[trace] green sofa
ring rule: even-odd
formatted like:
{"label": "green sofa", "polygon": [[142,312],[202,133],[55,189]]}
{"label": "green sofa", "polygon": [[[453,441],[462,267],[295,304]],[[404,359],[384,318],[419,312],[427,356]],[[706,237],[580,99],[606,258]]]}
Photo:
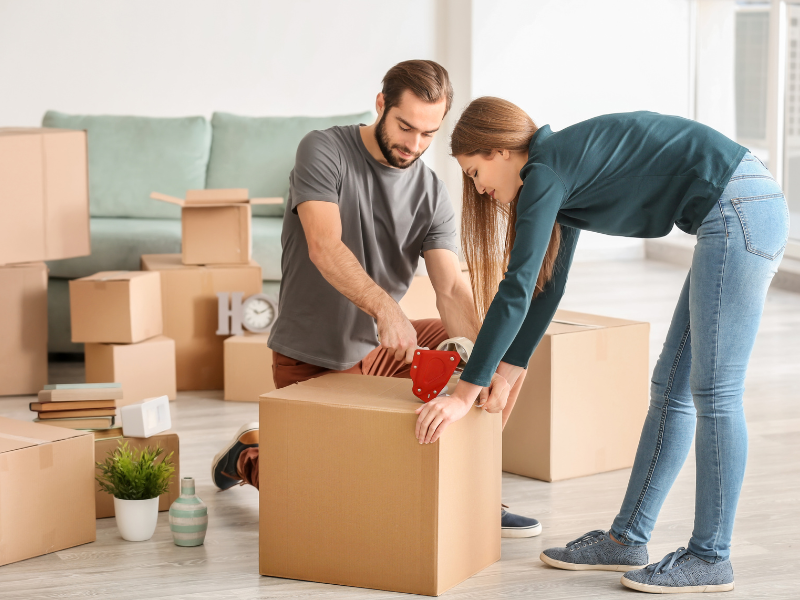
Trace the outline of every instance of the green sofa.
{"label": "green sofa", "polygon": [[41,126],[84,130],[88,131],[91,256],[49,262],[50,276],[48,293],[49,349],[50,353],[82,353],[83,345],[71,343],[68,281],[101,271],[138,270],[141,254],[180,253],[180,207],[149,199],[152,190],[183,197],[187,189],[248,188],[252,197],[284,197],[284,206],[253,206],[253,257],[262,267],[265,292],[275,294],[279,286],[282,218],[297,146],[307,132],[332,126],[371,122],[374,116],[370,112],[332,117],[247,117],[215,112],[210,121],[202,117],[160,118],[124,116],[86,116],[47,111]]}

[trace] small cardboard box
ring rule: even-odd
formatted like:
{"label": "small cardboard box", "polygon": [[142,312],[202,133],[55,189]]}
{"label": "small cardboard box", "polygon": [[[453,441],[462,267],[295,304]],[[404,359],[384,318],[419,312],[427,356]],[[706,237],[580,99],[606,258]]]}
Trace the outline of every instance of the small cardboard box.
{"label": "small cardboard box", "polygon": [[224,341],[224,400],[258,402],[260,395],[275,390],[272,368],[272,361],[273,351],[267,346],[268,334],[254,334],[247,333],[243,335],[230,337]]}
{"label": "small cardboard box", "polygon": [[0,267],[0,395],[20,395],[37,393],[47,382],[47,352],[48,330],[47,295],[48,273],[46,265],[41,262]]}
{"label": "small cardboard box", "polygon": [[[168,431],[146,439],[134,438],[116,438],[94,441],[94,456],[95,462],[104,462],[109,452],[117,448],[119,444],[127,441],[131,449],[138,451],[146,447],[154,447],[159,446],[165,449],[159,461],[174,451],[172,459],[175,469],[174,475],[170,483],[169,490],[159,497],[159,511],[168,511],[171,505],[180,495],[180,457],[179,438],[176,433]],[[113,496],[102,490],[95,479],[94,487],[95,495],[96,519],[115,516]],[[100,475],[100,470],[96,468],[96,475]]]}
{"label": "small cardboard box", "polygon": [[94,444],[93,433],[4,418],[0,417],[0,566],[95,541]]}
{"label": "small cardboard box", "polygon": [[0,128],[0,264],[53,260],[90,255],[87,149],[86,132],[60,129],[36,128]]}
{"label": "small cardboard box", "polygon": [[116,271],[99,273],[69,282],[72,342],[81,343],[136,343],[163,333],[163,326],[161,306],[161,281],[158,273],[139,271]]}
{"label": "small cardboard box", "polygon": [[176,399],[176,378],[175,341],[165,336],[157,336],[141,342],[130,344],[111,344],[89,343],[85,344],[85,357],[86,383],[116,382],[121,384],[123,392],[123,399],[117,401],[117,407],[123,406],[149,398],[165,395],[171,400]]}
{"label": "small cardboard box", "polygon": [[211,189],[207,190],[189,190],[184,199],[153,192],[151,198],[181,206],[182,230],[182,263],[189,265],[228,264],[249,264],[252,250],[251,227],[251,204],[279,204],[283,202],[283,198],[269,198],[249,199],[248,189]]}
{"label": "small cardboard box", "polygon": [[503,470],[544,481],[556,481],[630,467],[633,463],[638,442],[649,403],[649,323],[612,318],[560,310],[556,315],[530,361],[527,375],[511,415],[503,432]]}
{"label": "small cardboard box", "polygon": [[224,386],[223,336],[216,335],[218,324],[218,303],[217,292],[243,292],[246,297],[262,291],[261,267],[254,260],[247,265],[236,265],[192,266],[182,264],[180,254],[162,255],[144,255],[141,260],[143,270],[160,272],[161,280],[164,335],[175,340],[176,356],[176,381],[178,390],[222,390]]}
{"label": "small cardboard box", "polygon": [[500,559],[501,445],[501,418],[476,408],[449,428],[435,444],[420,445],[414,436],[419,401],[412,394],[410,380],[345,374],[329,374],[261,396],[260,410],[260,571],[263,575],[425,595],[438,595]]}

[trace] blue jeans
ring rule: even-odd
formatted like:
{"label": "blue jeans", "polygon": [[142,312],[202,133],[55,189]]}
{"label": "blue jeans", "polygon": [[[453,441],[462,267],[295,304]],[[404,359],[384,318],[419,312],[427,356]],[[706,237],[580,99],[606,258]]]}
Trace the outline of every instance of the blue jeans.
{"label": "blue jeans", "polygon": [[696,458],[696,496],[694,529],[687,549],[710,563],[728,559],[735,515],[745,469],[748,443],[743,401],[745,375],[759,325],[768,287],[782,258],[788,235],[789,211],[780,187],[759,160],[748,153],[735,171],[718,202],[699,227],[691,269],[684,284],[664,346],[653,373],[650,403],[625,498],[610,531],[623,545],[646,545],[665,499],[687,457],[694,437]]}

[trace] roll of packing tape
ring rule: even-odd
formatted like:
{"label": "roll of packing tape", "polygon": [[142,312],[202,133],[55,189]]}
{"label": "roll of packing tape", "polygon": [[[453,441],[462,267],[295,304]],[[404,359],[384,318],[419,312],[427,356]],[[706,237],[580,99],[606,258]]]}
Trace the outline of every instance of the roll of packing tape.
{"label": "roll of packing tape", "polygon": [[466,364],[469,359],[474,346],[473,342],[467,338],[463,337],[449,338],[438,345],[436,350],[456,351],[461,359],[456,369],[458,371],[463,371]]}

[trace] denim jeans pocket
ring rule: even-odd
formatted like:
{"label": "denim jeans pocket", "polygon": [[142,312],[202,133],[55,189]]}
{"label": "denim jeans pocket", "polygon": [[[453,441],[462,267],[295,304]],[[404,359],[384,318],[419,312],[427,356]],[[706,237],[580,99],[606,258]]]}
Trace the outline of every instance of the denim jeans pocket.
{"label": "denim jeans pocket", "polygon": [[789,220],[788,206],[782,193],[775,193],[766,195],[732,199],[731,203],[739,218],[744,235],[747,251],[771,260],[775,259],[783,250],[788,240]]}

